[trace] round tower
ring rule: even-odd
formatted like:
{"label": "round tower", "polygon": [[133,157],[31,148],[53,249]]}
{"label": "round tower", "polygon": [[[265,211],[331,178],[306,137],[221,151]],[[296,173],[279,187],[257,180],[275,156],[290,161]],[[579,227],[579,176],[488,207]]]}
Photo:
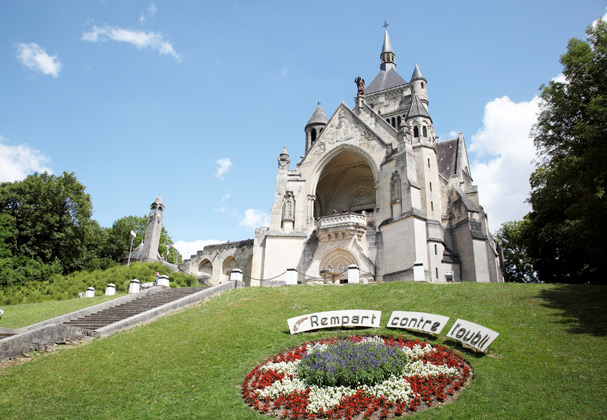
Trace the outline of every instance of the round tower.
{"label": "round tower", "polygon": [[429,102],[428,103],[427,86],[427,81],[422,74],[416,62],[414,71],[412,75],[410,83],[412,90],[412,94],[418,97],[427,107]]}
{"label": "round tower", "polygon": [[320,136],[323,131],[328,123],[328,120],[321,106],[321,102],[319,100],[317,107],[313,114],[305,126],[306,140],[305,150],[307,154],[310,149],[315,143]]}

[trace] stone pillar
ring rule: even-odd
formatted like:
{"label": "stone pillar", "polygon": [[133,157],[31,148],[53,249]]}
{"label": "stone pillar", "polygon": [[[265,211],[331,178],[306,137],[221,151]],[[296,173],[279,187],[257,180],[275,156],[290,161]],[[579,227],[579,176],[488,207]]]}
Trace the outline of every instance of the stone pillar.
{"label": "stone pillar", "polygon": [[230,281],[242,281],[243,279],[243,275],[242,270],[238,269],[233,269],[231,272],[230,277]]}
{"label": "stone pillar", "polygon": [[415,262],[414,265],[413,269],[414,281],[423,281],[425,280],[424,275],[424,267],[422,262]]}
{"label": "stone pillar", "polygon": [[131,294],[140,292],[140,281],[137,279],[133,279],[130,284],[128,293]]}
{"label": "stone pillar", "polygon": [[116,287],[115,284],[111,283],[109,284],[108,284],[105,291],[105,295],[107,296],[111,296],[115,295],[116,291]]}
{"label": "stone pillar", "polygon": [[294,268],[288,268],[286,271],[286,285],[297,285],[297,270]]}
{"label": "stone pillar", "polygon": [[170,281],[169,277],[165,275],[160,275],[162,276],[157,277],[156,281],[156,285],[159,286],[163,287],[170,288]]}
{"label": "stone pillar", "polygon": [[359,278],[360,272],[359,268],[355,265],[350,265],[348,269],[348,284],[359,284]]}
{"label": "stone pillar", "polygon": [[88,287],[85,293],[85,296],[83,297],[94,297],[95,295],[95,289],[92,287]]}

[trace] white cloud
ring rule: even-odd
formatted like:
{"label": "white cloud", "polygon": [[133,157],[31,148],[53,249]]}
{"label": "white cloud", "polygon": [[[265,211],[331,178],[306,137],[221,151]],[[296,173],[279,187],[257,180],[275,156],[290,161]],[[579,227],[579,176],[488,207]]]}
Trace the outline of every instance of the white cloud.
{"label": "white cloud", "polygon": [[221,158],[223,159],[218,159],[216,162],[218,165],[216,173],[216,177],[223,181],[224,180],[223,176],[228,170],[232,165],[232,162],[227,158]]}
{"label": "white cloud", "polygon": [[188,242],[186,241],[176,241],[173,245],[181,255],[184,260],[189,258],[197,253],[197,251],[201,250],[208,245],[212,245],[223,242],[222,241],[214,240],[200,240]]}
{"label": "white cloud", "polygon": [[[472,162],[471,170],[475,183],[479,186],[480,200],[489,217],[491,231],[496,231],[504,221],[519,220],[531,209],[525,201],[529,193],[529,177],[533,170],[532,162],[535,157],[535,150],[530,133],[532,126],[537,120],[539,98],[537,96],[527,102],[515,103],[506,96],[492,100],[486,105],[482,128],[471,139],[470,152],[475,153],[477,158]],[[484,156],[485,160],[478,160]]]}
{"label": "white cloud", "polygon": [[247,209],[245,212],[245,217],[240,220],[239,225],[253,228],[265,226],[269,226],[270,222],[270,216],[262,211],[255,209]]}
{"label": "white cloud", "polygon": [[52,173],[52,171],[46,164],[50,161],[49,157],[45,156],[40,152],[25,145],[11,145],[1,144],[6,140],[0,135],[0,182],[12,182],[24,179],[28,175],[34,172],[45,172]]}
{"label": "white cloud", "polygon": [[231,196],[231,194],[230,193],[226,193],[222,198],[221,201],[224,202],[230,198]]}
{"label": "white cloud", "polygon": [[156,32],[149,32],[125,29],[107,26],[101,27],[93,26],[92,30],[83,34],[81,39],[86,41],[93,42],[112,40],[119,42],[125,42],[130,44],[141,50],[149,48],[163,55],[172,55],[177,61],[181,61],[181,55],[176,52],[170,42],[165,40],[163,34]]}
{"label": "white cloud", "polygon": [[58,76],[61,69],[62,65],[57,56],[58,55],[49,56],[45,50],[35,43],[31,43],[27,44],[23,43],[19,43],[17,51],[17,57],[21,62],[24,65],[29,69],[41,72],[44,74],[50,75],[54,77]]}
{"label": "white cloud", "polygon": [[147,13],[148,14],[144,13],[141,14],[139,19],[140,23],[142,23],[148,18],[146,17],[151,17],[155,15],[157,11],[157,7],[155,3],[151,2],[146,11]]}

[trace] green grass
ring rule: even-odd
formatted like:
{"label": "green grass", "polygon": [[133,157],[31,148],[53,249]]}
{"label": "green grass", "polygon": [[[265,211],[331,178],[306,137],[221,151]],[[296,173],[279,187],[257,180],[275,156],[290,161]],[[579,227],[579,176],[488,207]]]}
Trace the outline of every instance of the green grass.
{"label": "green grass", "polygon": [[[7,366],[0,374],[0,419],[259,419],[268,418],[254,412],[241,401],[240,388],[244,376],[257,364],[274,354],[305,341],[335,335],[345,335],[351,331],[337,330],[289,335],[286,318],[313,312],[344,309],[373,309],[382,311],[382,326],[375,333],[420,337],[412,333],[384,328],[393,309],[436,313],[452,317],[441,336],[427,341],[443,344],[462,351],[474,369],[474,381],[454,403],[415,414],[413,419],[607,419],[607,316],[604,307],[607,297],[607,288],[596,286],[517,284],[462,284],[440,285],[409,283],[370,285],[239,289],[155,322],[74,348],[66,348],[24,364]],[[444,336],[457,317],[484,325],[501,333],[485,356],[462,349]]]}
{"label": "green grass", "polygon": [[50,319],[59,316],[108,301],[126,295],[123,293],[112,296],[96,296],[92,298],[71,299],[62,301],[55,301],[32,304],[6,305],[0,306],[5,312],[0,321],[0,327],[17,329]]}

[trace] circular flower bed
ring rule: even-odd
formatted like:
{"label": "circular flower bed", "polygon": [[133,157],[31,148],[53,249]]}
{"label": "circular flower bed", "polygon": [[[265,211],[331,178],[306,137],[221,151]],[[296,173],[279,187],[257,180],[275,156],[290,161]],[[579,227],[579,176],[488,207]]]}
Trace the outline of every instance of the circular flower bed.
{"label": "circular flower bed", "polygon": [[461,356],[445,347],[402,338],[353,336],[345,338],[335,338],[305,343],[294,349],[274,356],[252,370],[245,378],[242,388],[243,399],[253,408],[262,413],[286,419],[378,419],[399,416],[449,400],[458,394],[469,381],[472,375],[470,367]]}

